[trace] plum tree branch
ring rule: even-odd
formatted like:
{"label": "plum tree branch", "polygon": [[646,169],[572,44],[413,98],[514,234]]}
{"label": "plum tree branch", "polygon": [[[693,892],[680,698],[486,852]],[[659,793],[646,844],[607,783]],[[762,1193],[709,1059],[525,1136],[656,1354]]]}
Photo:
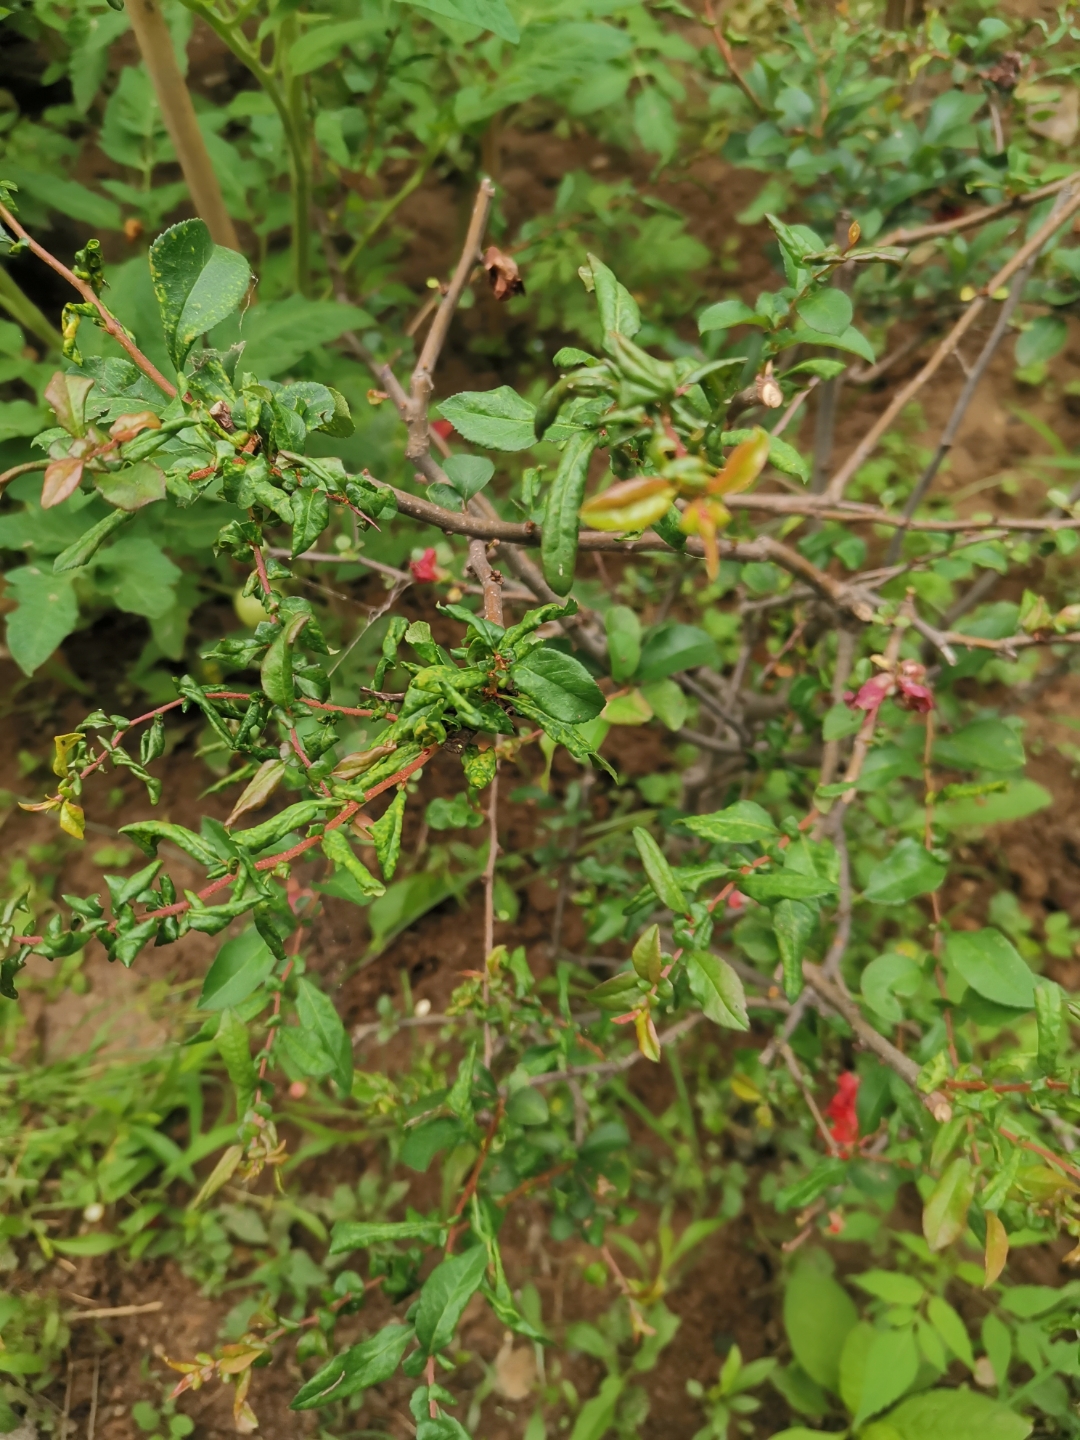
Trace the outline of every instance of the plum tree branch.
{"label": "plum tree branch", "polygon": [[923,241],[976,228],[996,218],[1028,208],[1080,180],[1080,172],[1075,172],[1059,180],[997,204],[966,212],[949,220],[912,228],[901,227],[875,239],[874,245],[884,247],[914,245]]}
{"label": "plum tree branch", "polygon": [[[1011,318],[1038,261],[1037,251],[1031,255],[1026,263],[1016,272],[1008,295],[1000,308],[997,319],[975,363],[972,367],[932,456],[905,503],[902,517],[905,524],[892,537],[885,556],[885,564],[893,564],[899,558],[906,529],[933,482],[941,465],[951,448],[977,389],[1008,327]],[[1066,188],[1060,191],[1047,223],[1054,220],[1068,202],[1070,191]]]}
{"label": "plum tree branch", "polygon": [[447,291],[433,319],[411,379],[411,396],[408,415],[409,435],[406,451],[407,458],[415,461],[428,452],[430,441],[427,408],[433,384],[432,377],[453,316],[480,256],[480,249],[495,193],[495,186],[486,176],[480,183],[461,255]]}
{"label": "plum tree branch", "polygon": [[176,387],[169,382],[127,334],[123,327],[100,300],[90,285],[82,281],[47,250],[32,238],[7,207],[0,203],[0,221],[28,247],[30,251],[69,283],[76,292],[99,312],[105,329],[129,355],[138,368],[164,393],[172,399],[176,394]]}
{"label": "plum tree branch", "polygon": [[908,1084],[939,1123],[946,1123],[952,1117],[952,1107],[947,1097],[938,1090],[925,1095],[918,1087],[920,1068],[916,1062],[904,1054],[867,1021],[840,981],[828,979],[819,967],[804,961],[803,974],[806,981],[815,994],[848,1023],[861,1043]]}
{"label": "plum tree branch", "polygon": [[144,62],[151,80],[161,113],[197,213],[205,222],[215,243],[237,251],[241,248],[202,134],[185,80],[178,64],[169,29],[157,0],[126,0],[126,9]]}
{"label": "plum tree branch", "polygon": [[993,294],[1010,281],[1032,256],[1036,256],[1055,233],[1080,207],[1080,182],[1069,187],[1069,198],[1001,268],[970,304],[916,375],[898,391],[881,415],[858,443],[830,481],[825,493],[828,499],[835,502],[842,497],[846,485],[870,455],[901,412],[955,351],[961,340],[974,325]]}

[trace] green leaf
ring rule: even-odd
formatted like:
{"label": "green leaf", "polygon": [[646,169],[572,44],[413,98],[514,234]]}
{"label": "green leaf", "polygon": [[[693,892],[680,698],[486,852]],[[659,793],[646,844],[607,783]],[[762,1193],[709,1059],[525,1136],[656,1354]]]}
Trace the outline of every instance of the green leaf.
{"label": "green leaf", "polygon": [[927,1310],[928,1319],[948,1348],[970,1371],[974,1369],[975,1361],[971,1341],[966,1326],[958,1313],[949,1303],[939,1296],[932,1296],[928,1303]]}
{"label": "green leaf", "polygon": [[784,899],[773,911],[773,926],[783,965],[784,990],[789,1002],[797,999],[803,988],[802,959],[815,923],[815,913],[810,907],[795,899]]}
{"label": "green leaf", "polygon": [[214,338],[216,343],[227,345],[234,336],[244,340],[243,367],[261,376],[272,377],[289,370],[305,355],[317,347],[331,342],[348,330],[369,329],[374,323],[373,317],[361,308],[332,301],[310,300],[298,294],[282,300],[262,303],[245,310],[238,330],[233,329],[234,321],[221,328],[232,332],[226,338],[220,330]]}
{"label": "green leaf", "polygon": [[452,1147],[465,1138],[467,1132],[459,1120],[446,1116],[441,1116],[421,1124],[407,1134],[399,1156],[401,1163],[421,1173],[426,1172],[436,1154],[441,1150]]}
{"label": "green leaf", "polygon": [[[809,463],[793,445],[779,437],[769,435],[769,463],[782,472],[794,476],[804,482],[809,481],[811,468]],[[744,443],[755,438],[758,432],[750,428],[722,432],[721,441],[724,445],[736,445]]]}
{"label": "green leaf", "polygon": [[416,1440],[472,1440],[464,1426],[454,1417],[442,1413],[436,1416],[422,1415],[416,1427]]}
{"label": "green leaf", "polygon": [[77,181],[43,171],[32,170],[12,163],[5,157],[4,168],[5,179],[13,182],[28,196],[68,219],[78,221],[95,229],[119,231],[123,224],[122,212],[116,203],[96,193]]}
{"label": "green leaf", "polygon": [[633,1007],[643,994],[643,988],[636,972],[623,972],[610,977],[589,991],[588,996],[590,1003],[597,1005],[600,1009],[614,1012],[625,1011]]}
{"label": "green leaf", "polygon": [[645,724],[653,718],[654,713],[651,706],[641,691],[635,688],[624,694],[614,696],[607,701],[601,714],[603,721],[609,724],[627,726],[636,726]]}
{"label": "green leaf", "polygon": [[343,1095],[350,1095],[353,1071],[352,1048],[348,1034],[330,998],[305,977],[297,982],[297,1012],[301,1025],[316,1037],[333,1063],[331,1075]]}
{"label": "green leaf", "polygon": [[854,710],[841,702],[831,707],[824,716],[822,728],[823,739],[827,741],[843,738],[856,732],[861,726],[865,717],[863,712]]}
{"label": "green leaf", "polygon": [[509,387],[503,386],[486,392],[464,392],[449,398],[436,407],[440,415],[451,423],[456,431],[465,439],[486,448],[509,452],[525,451],[535,443],[534,423],[535,407]]}
{"label": "green leaf", "polygon": [[191,831],[173,823],[151,820],[145,820],[121,827],[119,833],[129,838],[150,858],[156,857],[158,845],[163,841],[168,841],[205,867],[213,866],[219,858],[205,840]]}
{"label": "green leaf", "polygon": [[963,1387],[956,1389],[935,1389],[910,1397],[888,1415],[888,1421],[904,1440],[929,1440],[931,1436],[949,1440],[1026,1440],[1033,1430],[1033,1422],[1002,1404]]}
{"label": "green leaf", "polygon": [[478,1245],[460,1255],[444,1260],[433,1270],[423,1286],[415,1319],[417,1339],[424,1353],[432,1355],[446,1347],[452,1340],[459,1320],[467,1303],[482,1281],[488,1264],[487,1249],[482,1245]]}
{"label": "green leaf", "polygon": [[63,1255],[85,1258],[100,1256],[120,1248],[124,1243],[124,1237],[103,1232],[94,1232],[62,1239],[53,1239],[50,1244]]}
{"label": "green leaf", "polygon": [[1016,365],[1023,367],[1045,363],[1054,358],[1065,345],[1068,335],[1067,323],[1063,316],[1055,315],[1037,316],[1018,337],[1015,346]]}
{"label": "green leaf", "polygon": [[298,801],[287,807],[271,818],[257,825],[234,833],[232,839],[239,846],[255,854],[275,843],[293,830],[311,824],[332,802],[325,799]]}
{"label": "green leaf", "polygon": [[605,704],[605,698],[593,678],[577,658],[543,644],[532,650],[521,660],[511,666],[510,675],[516,687],[558,720],[568,724],[583,724],[599,715]]}
{"label": "green leaf", "polygon": [[947,867],[938,861],[914,837],[905,837],[899,841],[890,854],[873,868],[868,878],[864,893],[864,899],[874,904],[897,905],[907,902],[916,896],[937,890],[943,882],[947,873]]}
{"label": "green leaf", "polygon": [[527,1127],[546,1125],[550,1117],[550,1110],[547,1102],[540,1090],[532,1086],[523,1086],[512,1094],[507,1104],[507,1116],[513,1123]]}
{"label": "green leaf", "polygon": [[251,927],[222,946],[206,974],[198,1002],[198,1008],[207,1011],[218,1011],[238,1006],[261,985],[273,970],[275,958],[256,928]]}
{"label": "green leaf", "polygon": [[630,293],[616,278],[613,272],[596,255],[588,254],[588,261],[599,311],[601,324],[605,333],[615,332],[631,340],[641,327],[641,319],[638,305]]}
{"label": "green leaf", "polygon": [[844,1289],[828,1273],[822,1273],[817,1257],[810,1257],[795,1269],[788,1283],[784,1299],[784,1324],[795,1357],[802,1369],[818,1384],[835,1393],[838,1385],[840,1356],[848,1334],[857,1322],[857,1313],[854,1304]]}
{"label": "green leaf", "polygon": [[672,732],[679,731],[685,724],[689,714],[689,703],[686,696],[675,680],[669,679],[661,679],[642,686],[639,692],[656,717]]}
{"label": "green leaf", "polygon": [[213,243],[208,228],[201,219],[184,220],[161,233],[150,247],[149,262],[154,293],[157,298],[166,345],[177,370],[181,370],[196,339],[228,317],[243,301],[252,279],[244,256]]}
{"label": "green leaf", "polygon": [[371,834],[377,857],[385,881],[389,882],[393,878],[400,853],[404,813],[407,796],[403,787],[397,790],[391,803],[381,817],[371,826]]}
{"label": "green leaf", "polygon": [[611,674],[616,681],[623,681],[629,678],[637,668],[641,654],[641,624],[637,613],[628,606],[613,606],[604,614]]}
{"label": "green leaf", "polygon": [[832,336],[842,336],[851,324],[853,313],[852,301],[844,291],[831,286],[804,297],[795,306],[797,313],[808,328]]}
{"label": "green leaf", "polygon": [[895,1402],[914,1382],[918,1373],[919,1359],[913,1329],[909,1327],[875,1331],[863,1359],[859,1404],[853,1423],[857,1427]]}
{"label": "green leaf", "polygon": [[945,949],[946,963],[955,969],[977,994],[995,1003],[1020,1009],[1031,1009],[1034,1004],[1035,976],[1010,941],[996,929],[985,928],[980,930],[952,932],[947,937]]}
{"label": "green leaf", "polygon": [[974,1195],[975,1179],[970,1162],[963,1156],[952,1161],[938,1182],[923,1208],[923,1233],[932,1251],[943,1250],[965,1233],[968,1211]]}
{"label": "green leaf", "polygon": [[1037,1064],[1044,1075],[1053,1076],[1057,1072],[1062,1044],[1068,1032],[1066,1012],[1064,1006],[1064,995],[1059,985],[1050,980],[1044,980],[1036,985],[1034,994],[1038,1037]]}
{"label": "green leaf", "polygon": [[741,801],[710,815],[689,817],[680,822],[698,837],[712,843],[734,843],[738,844],[767,843],[774,839],[778,833],[772,818],[761,806],[751,801]]}
{"label": "green leaf", "polygon": [[337,1222],[333,1227],[329,1255],[335,1256],[385,1243],[418,1239],[430,1244],[436,1244],[446,1228],[445,1222],[415,1220],[402,1222]]}
{"label": "green leaf", "polygon": [[868,1295],[894,1305],[914,1307],[921,1303],[925,1294],[924,1286],[915,1277],[896,1271],[872,1270],[858,1275],[849,1276],[850,1280]]}
{"label": "green leaf", "polygon": [[666,859],[650,834],[643,827],[634,827],[633,837],[652,889],[662,904],[678,915],[687,911],[687,902]]}
{"label": "green leaf", "polygon": [[295,558],[313,546],[329,523],[329,499],[322,489],[304,487],[294,492],[292,499],[292,514],[293,518],[290,555]]}
{"label": "green leaf", "polygon": [[485,487],[493,476],[495,467],[492,461],[485,457],[468,455],[452,455],[443,462],[443,469],[448,478],[453,489],[462,501],[466,501]]}
{"label": "green leaf", "polygon": [[238,1116],[243,1116],[256,1088],[257,1072],[251,1056],[247,1028],[235,1010],[227,1009],[222,1014],[216,1037],[216,1041],[220,1055],[236,1091]]}
{"label": "green leaf", "polygon": [[935,742],[933,756],[935,763],[957,769],[972,770],[986,769],[1003,772],[1019,770],[1025,765],[1025,753],[1021,739],[1014,728],[999,719],[990,718],[973,722],[950,735],[939,736]]}
{"label": "green leaf", "polygon": [[822,898],[836,892],[836,883],[822,876],[800,874],[794,870],[784,869],[764,874],[755,873],[738,877],[738,888],[750,898],[760,902],[766,902],[778,899],[802,900]]}
{"label": "green leaf", "polygon": [[912,998],[917,992],[923,979],[921,967],[910,957],[899,953],[889,952],[875,958],[864,969],[859,980],[864,998],[876,1013],[891,1024],[897,1024],[904,1017],[904,1008],[896,997]]}
{"label": "green leaf", "polygon": [[702,666],[716,666],[719,662],[719,655],[715,641],[702,628],[677,622],[669,622],[652,631],[643,642],[640,661],[634,678],[640,683],[646,683]]}
{"label": "green leaf", "polygon": [[351,1347],[327,1363],[300,1389],[289,1407],[294,1410],[311,1409],[349,1397],[364,1389],[386,1381],[395,1372],[414,1333],[413,1326],[391,1323],[368,1339]]}
{"label": "green leaf", "polygon": [[457,20],[490,32],[514,45],[521,39],[518,26],[504,0],[401,0],[401,3],[407,3],[453,20]]}
{"label": "green leaf", "polygon": [[691,990],[706,1016],[722,1027],[743,1031],[750,1029],[742,981],[729,964],[709,951],[694,950],[687,957],[687,973]]}
{"label": "green leaf", "polygon": [[364,40],[370,28],[364,17],[330,23],[317,23],[309,27],[288,49],[288,64],[292,75],[301,76],[321,68],[336,59],[352,42]]}
{"label": "green leaf", "polygon": [[591,458],[600,441],[599,433],[594,431],[579,431],[572,435],[564,448],[557,471],[548,489],[541,539],[541,553],[544,575],[551,588],[560,596],[568,594],[573,584],[578,547],[579,517]]}
{"label": "green leaf", "polygon": [[850,327],[841,334],[833,335],[808,328],[799,327],[794,330],[791,335],[780,344],[779,349],[786,349],[793,345],[822,345],[845,350],[858,355],[870,364],[875,362],[875,353],[869,341],[855,327]]}
{"label": "green leaf", "polygon": [[716,303],[708,307],[699,317],[698,328],[700,333],[718,330],[726,330],[740,324],[762,325],[764,319],[741,300],[733,299]]}
{"label": "green leaf", "polygon": [[49,658],[60,644],[74,629],[78,620],[78,605],[72,580],[66,575],[56,575],[32,565],[9,570],[4,577],[10,593],[17,601],[17,608],[7,615],[7,648],[23,674],[31,675]]}
{"label": "green leaf", "polygon": [[675,153],[678,145],[679,133],[678,125],[671,103],[656,84],[646,84],[638,92],[634,100],[633,111],[634,130],[644,150],[659,154],[661,163],[667,163]]}
{"label": "green leaf", "polygon": [[166,493],[165,476],[163,471],[156,465],[148,461],[141,461],[123,470],[115,472],[105,472],[95,475],[95,487],[108,504],[122,511],[133,512],[164,498]]}
{"label": "green leaf", "polygon": [[[133,512],[119,509],[103,518],[54,558],[53,573],[59,573],[78,568],[88,563],[109,536],[133,518]],[[10,579],[11,571],[6,578]]]}
{"label": "green leaf", "polygon": [[584,1402],[577,1414],[569,1440],[601,1440],[614,1422],[616,1409],[626,1384],[626,1377],[618,1374],[608,1374],[602,1382],[597,1394]]}

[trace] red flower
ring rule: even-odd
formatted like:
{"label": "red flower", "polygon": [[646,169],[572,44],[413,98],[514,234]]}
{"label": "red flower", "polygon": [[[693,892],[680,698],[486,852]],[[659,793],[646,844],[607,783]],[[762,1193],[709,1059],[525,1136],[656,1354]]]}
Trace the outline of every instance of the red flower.
{"label": "red flower", "polygon": [[898,704],[905,708],[921,713],[925,713],[934,707],[933,691],[924,683],[926,672],[924,665],[914,661],[906,660],[900,664],[897,674]]}
{"label": "red flower", "polygon": [[434,548],[427,548],[419,559],[410,560],[409,567],[413,577],[418,582],[435,582],[438,578],[438,570],[436,564],[436,552]]}
{"label": "red flower", "polygon": [[842,1072],[838,1079],[838,1089],[824,1112],[833,1123],[830,1127],[830,1133],[840,1145],[853,1145],[859,1140],[859,1125],[856,1110],[856,1099],[860,1081],[858,1075],[853,1072]]}
{"label": "red flower", "polygon": [[934,707],[933,692],[925,683],[926,668],[917,661],[903,660],[896,668],[895,672],[883,672],[873,676],[863,684],[857,692],[846,692],[844,699],[849,708],[863,711],[875,718],[885,699],[892,695],[901,708],[925,713]]}
{"label": "red flower", "polygon": [[857,692],[846,692],[845,701],[849,708],[876,713],[893,688],[893,679],[889,674],[882,673],[874,676],[863,684]]}
{"label": "red flower", "polygon": [[451,436],[455,433],[453,425],[450,421],[443,419],[439,419],[430,422],[430,427],[431,431],[445,441],[448,441]]}
{"label": "red flower", "polygon": [[727,905],[728,909],[736,912],[742,909],[747,903],[747,898],[740,890],[734,890],[728,898]]}

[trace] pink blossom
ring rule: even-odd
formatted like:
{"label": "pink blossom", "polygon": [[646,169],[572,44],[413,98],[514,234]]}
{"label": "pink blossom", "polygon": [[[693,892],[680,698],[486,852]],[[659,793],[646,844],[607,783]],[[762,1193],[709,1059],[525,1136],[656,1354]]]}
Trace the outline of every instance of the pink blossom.
{"label": "pink blossom", "polygon": [[830,1127],[830,1133],[840,1145],[854,1145],[859,1139],[859,1125],[856,1110],[856,1101],[860,1080],[858,1075],[853,1072],[842,1072],[838,1078],[838,1088],[824,1113],[834,1122]]}
{"label": "pink blossom", "polygon": [[425,583],[435,582],[438,578],[438,571],[436,563],[436,552],[434,548],[427,548],[419,559],[411,560],[409,564],[410,570],[415,581]]}

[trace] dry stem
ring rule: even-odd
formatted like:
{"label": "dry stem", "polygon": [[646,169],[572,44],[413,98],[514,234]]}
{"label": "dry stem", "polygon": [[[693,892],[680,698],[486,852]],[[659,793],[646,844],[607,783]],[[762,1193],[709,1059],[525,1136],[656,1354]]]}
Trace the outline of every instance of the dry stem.
{"label": "dry stem", "polygon": [[895,395],[880,417],[863,437],[831,480],[825,492],[830,501],[840,499],[848,482],[869,456],[904,408],[955,351],[962,338],[972,327],[993,294],[1010,281],[1032,256],[1037,256],[1061,225],[1080,208],[1080,187],[1070,190],[1068,199],[1059,212],[1046,221],[983,288],[982,292],[974,299],[916,376]]}
{"label": "dry stem", "polygon": [[144,62],[151,79],[165,126],[173,145],[186,183],[197,213],[205,222],[215,243],[237,251],[241,248],[202,134],[185,80],[178,63],[169,30],[157,0],[126,0],[126,8]]}
{"label": "dry stem", "polygon": [[409,409],[409,437],[406,450],[407,457],[415,461],[428,452],[430,443],[427,408],[433,385],[432,376],[452,319],[463,292],[480,257],[480,248],[495,193],[494,184],[486,176],[481,182],[474,206],[461,256],[447,291],[431,324],[411,380],[411,399]]}

